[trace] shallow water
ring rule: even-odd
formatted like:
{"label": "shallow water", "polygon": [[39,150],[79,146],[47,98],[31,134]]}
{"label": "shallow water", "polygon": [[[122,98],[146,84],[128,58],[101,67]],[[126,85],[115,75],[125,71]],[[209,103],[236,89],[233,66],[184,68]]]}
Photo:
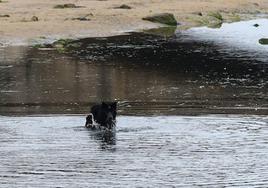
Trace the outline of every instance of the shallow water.
{"label": "shallow water", "polygon": [[119,116],[117,123],[117,130],[115,134],[95,131],[91,131],[83,127],[84,123],[84,116],[2,117],[0,119],[0,150],[1,156],[0,179],[1,187],[266,187],[268,183],[268,144],[268,118],[263,116],[200,116],[196,117],[184,116],[165,116],[147,117]]}
{"label": "shallow water", "polygon": [[[197,34],[204,34],[200,31],[222,33],[224,39],[225,33],[217,30],[209,31],[205,27],[177,34],[173,37],[169,38],[145,34],[132,33],[128,35],[105,38],[97,38],[83,39],[76,42],[82,46],[64,53],[60,53],[54,50],[48,50],[25,47],[18,47],[0,48],[0,114],[8,114],[81,113],[87,113],[91,104],[103,100],[119,100],[120,114],[133,115],[164,114],[173,115],[184,114],[189,115],[213,113],[241,114],[267,114],[268,108],[268,73],[268,55],[262,51],[253,52],[249,49],[239,48],[232,49],[230,44],[218,43],[212,34],[206,37],[198,38]],[[259,36],[258,32],[254,34]]]}

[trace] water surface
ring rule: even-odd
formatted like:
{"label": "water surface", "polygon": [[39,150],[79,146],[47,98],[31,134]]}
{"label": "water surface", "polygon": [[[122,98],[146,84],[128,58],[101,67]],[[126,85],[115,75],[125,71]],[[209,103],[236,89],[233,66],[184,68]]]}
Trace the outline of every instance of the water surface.
{"label": "water surface", "polygon": [[[268,64],[268,55],[262,51],[253,51],[246,49],[217,42],[211,34],[211,38],[203,36],[204,32],[209,33],[222,33],[224,39],[227,33],[213,30],[199,28],[184,32],[178,33],[172,37],[163,37],[146,34],[140,34],[134,33],[116,37],[83,39],[76,42],[81,46],[64,53],[60,53],[54,50],[47,50],[28,47],[12,47],[0,49],[0,114],[10,114],[79,113],[87,113],[91,104],[103,100],[118,100],[121,114],[143,115],[154,114],[166,114],[173,115],[184,114],[189,115],[213,113],[267,114],[268,106],[268,93],[267,88],[268,78],[267,74]],[[202,41],[197,35],[203,35]],[[254,34],[259,36],[258,31]]]}
{"label": "water surface", "polygon": [[84,116],[54,116],[32,117],[0,117],[0,152],[1,156],[0,177],[1,187],[266,187],[268,183],[268,137],[268,118],[263,116],[201,116],[197,117],[185,116],[164,116],[148,117],[120,116],[117,121],[117,133],[111,133],[96,131],[91,131],[83,127],[84,121]]}

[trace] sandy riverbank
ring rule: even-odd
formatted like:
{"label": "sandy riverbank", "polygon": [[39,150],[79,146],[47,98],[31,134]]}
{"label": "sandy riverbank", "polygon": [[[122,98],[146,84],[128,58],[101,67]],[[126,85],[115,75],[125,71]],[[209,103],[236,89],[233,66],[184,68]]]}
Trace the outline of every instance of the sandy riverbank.
{"label": "sandy riverbank", "polygon": [[[0,41],[1,45],[31,44],[37,42],[47,41],[62,38],[92,37],[116,35],[128,31],[135,31],[157,27],[160,25],[146,21],[142,21],[142,17],[157,13],[161,13],[166,12],[174,14],[177,20],[185,26],[192,26],[197,25],[197,18],[200,14],[204,15],[212,11],[220,12],[227,20],[232,16],[239,17],[242,19],[249,19],[257,14],[268,13],[268,0],[168,0],[164,1],[160,0],[94,0],[45,0],[41,1],[27,0],[20,1],[16,0],[8,0],[0,2]],[[66,3],[73,3],[81,8],[75,8],[55,9],[53,6]],[[124,4],[130,5],[131,9],[118,9],[114,8]],[[38,21],[31,21],[33,16],[38,17]],[[85,16],[86,20],[74,20]]]}

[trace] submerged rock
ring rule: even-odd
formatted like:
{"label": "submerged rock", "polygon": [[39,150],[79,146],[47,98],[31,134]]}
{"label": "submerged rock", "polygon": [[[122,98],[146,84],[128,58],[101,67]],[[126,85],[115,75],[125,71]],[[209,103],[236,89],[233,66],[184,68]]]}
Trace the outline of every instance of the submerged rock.
{"label": "submerged rock", "polygon": [[144,20],[154,22],[160,23],[168,25],[176,26],[178,24],[173,14],[169,13],[159,13],[161,14],[157,14],[150,16],[149,16],[142,18]]}
{"label": "submerged rock", "polygon": [[261,38],[259,41],[260,44],[264,45],[268,45],[268,38]]}

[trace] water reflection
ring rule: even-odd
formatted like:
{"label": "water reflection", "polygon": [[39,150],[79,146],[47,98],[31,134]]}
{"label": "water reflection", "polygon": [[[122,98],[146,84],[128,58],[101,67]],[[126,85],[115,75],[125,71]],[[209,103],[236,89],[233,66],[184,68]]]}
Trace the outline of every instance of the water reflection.
{"label": "water reflection", "polygon": [[94,130],[88,129],[90,136],[91,140],[94,140],[99,143],[100,147],[105,150],[115,151],[117,149],[115,148],[116,142],[116,131],[112,131],[102,130],[103,131],[98,130]]}
{"label": "water reflection", "polygon": [[14,47],[0,49],[0,89],[0,114],[19,113],[87,113],[91,104],[103,100],[119,100],[120,114],[189,114],[212,113],[242,113],[265,114],[267,110],[267,85],[268,81],[267,74],[267,64],[253,57],[249,58],[242,52],[235,56],[222,51],[221,47],[208,42],[198,42],[190,40],[184,34],[175,38],[164,38],[143,34],[132,34],[123,36],[106,38],[85,39],[77,42],[83,43],[80,49],[72,49],[69,53],[61,54],[55,51],[45,51],[32,48]]}

